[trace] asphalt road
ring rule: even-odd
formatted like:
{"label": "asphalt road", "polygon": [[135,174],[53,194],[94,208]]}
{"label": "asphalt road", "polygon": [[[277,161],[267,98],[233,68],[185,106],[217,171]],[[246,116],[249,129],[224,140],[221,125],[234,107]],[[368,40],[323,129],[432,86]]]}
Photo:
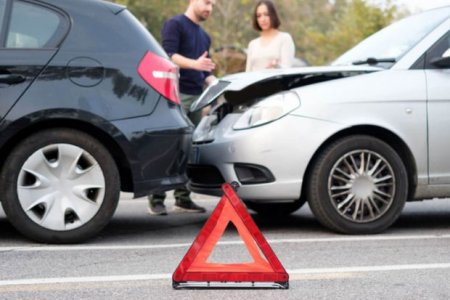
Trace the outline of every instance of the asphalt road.
{"label": "asphalt road", "polygon": [[[241,299],[245,298],[270,299],[450,299],[450,199],[408,203],[398,222],[383,234],[368,236],[348,236],[331,233],[318,224],[306,206],[291,216],[276,220],[268,220],[252,214],[255,221],[278,257],[290,275],[290,288],[286,290],[241,289],[237,290],[172,290],[171,276],[220,198],[211,198],[195,195],[196,202],[209,208],[207,214],[170,214],[166,216],[149,216],[145,199],[129,200],[125,193],[116,214],[108,227],[96,238],[80,245],[60,246],[36,244],[25,239],[16,232],[0,211],[0,299],[214,299]],[[235,230],[228,230],[222,238],[210,258],[210,262],[235,263],[248,261],[250,257]],[[170,210],[174,200],[168,199],[167,204]]]}

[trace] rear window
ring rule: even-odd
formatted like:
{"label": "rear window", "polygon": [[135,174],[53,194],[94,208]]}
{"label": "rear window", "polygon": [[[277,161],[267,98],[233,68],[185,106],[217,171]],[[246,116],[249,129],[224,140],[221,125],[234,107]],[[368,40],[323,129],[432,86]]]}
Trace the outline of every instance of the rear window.
{"label": "rear window", "polygon": [[15,1],[12,8],[10,22],[6,42],[6,48],[56,48],[64,35],[66,26],[65,21],[62,15],[50,9],[25,2]]}
{"label": "rear window", "polygon": [[139,22],[135,16],[127,10],[125,10],[120,13],[123,17],[127,18],[130,24],[133,27],[132,32],[135,34],[128,38],[134,39],[139,38],[140,42],[146,42],[146,47],[152,52],[156,54],[161,57],[168,58],[167,54],[162,47],[154,37],[151,32],[146,29],[141,22]]}

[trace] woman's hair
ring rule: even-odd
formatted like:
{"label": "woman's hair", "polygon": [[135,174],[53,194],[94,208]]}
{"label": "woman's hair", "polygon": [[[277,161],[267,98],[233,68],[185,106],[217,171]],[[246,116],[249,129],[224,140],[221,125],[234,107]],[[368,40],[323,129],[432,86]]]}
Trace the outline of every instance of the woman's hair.
{"label": "woman's hair", "polygon": [[261,0],[259,1],[258,1],[255,7],[253,17],[253,28],[258,31],[262,30],[257,21],[257,10],[259,6],[264,5],[267,7],[269,16],[270,18],[272,28],[278,29],[281,24],[274,3],[270,0]]}

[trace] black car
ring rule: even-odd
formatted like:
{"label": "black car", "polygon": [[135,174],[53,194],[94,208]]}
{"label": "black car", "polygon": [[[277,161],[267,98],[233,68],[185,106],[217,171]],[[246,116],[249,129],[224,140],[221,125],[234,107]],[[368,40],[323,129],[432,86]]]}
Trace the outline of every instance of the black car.
{"label": "black car", "polygon": [[179,105],[178,88],[178,70],[154,38],[125,7],[105,1],[94,0],[0,0],[0,199],[6,215],[15,228],[26,236],[39,242],[62,243],[79,242],[95,235],[108,223],[116,208],[121,191],[132,192],[137,197],[182,186],[186,181],[185,171],[193,127]]}

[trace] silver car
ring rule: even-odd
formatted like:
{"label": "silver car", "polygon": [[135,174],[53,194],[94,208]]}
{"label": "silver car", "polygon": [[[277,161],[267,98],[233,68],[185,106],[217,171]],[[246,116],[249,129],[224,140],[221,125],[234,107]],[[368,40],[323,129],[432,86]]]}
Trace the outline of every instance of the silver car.
{"label": "silver car", "polygon": [[429,11],[403,19],[374,34],[341,56],[330,66],[278,70],[230,75],[221,79],[205,91],[190,110],[197,110],[213,102],[211,113],[201,121],[194,134],[189,168],[190,188],[195,192],[213,195],[222,195],[220,187],[223,182],[234,182],[239,185],[238,194],[253,211],[270,216],[288,214],[298,209],[307,201],[317,219],[325,226],[337,232],[356,234],[375,233],[385,230],[398,218],[406,201],[450,196],[450,6]]}

